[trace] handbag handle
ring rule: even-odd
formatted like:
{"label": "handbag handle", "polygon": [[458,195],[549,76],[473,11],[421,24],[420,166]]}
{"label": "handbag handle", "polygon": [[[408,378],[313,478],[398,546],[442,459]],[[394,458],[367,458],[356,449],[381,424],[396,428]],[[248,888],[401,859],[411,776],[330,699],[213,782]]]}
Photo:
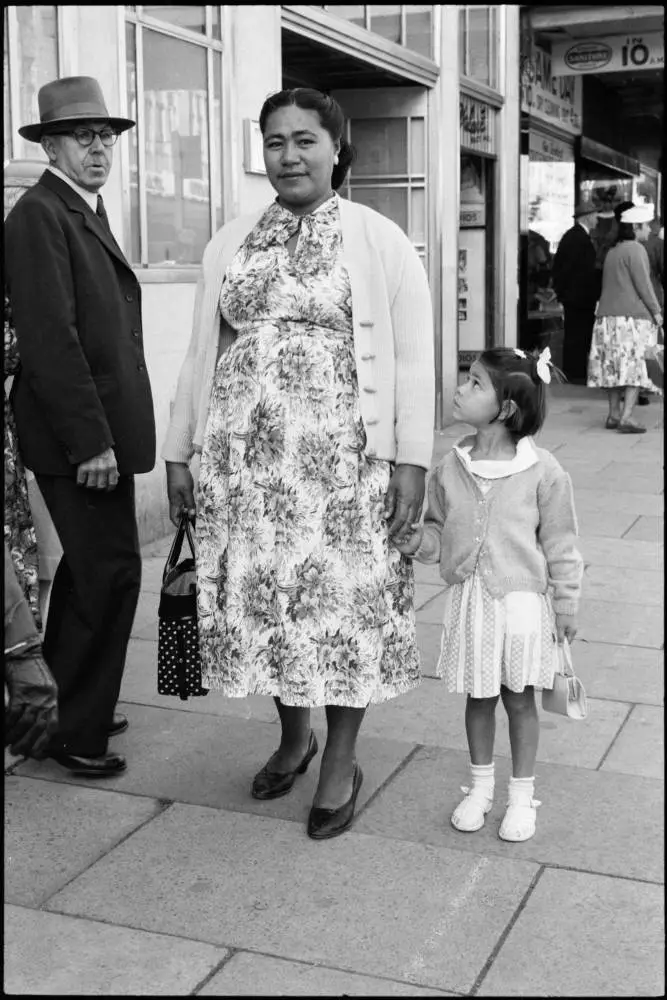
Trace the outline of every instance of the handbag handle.
{"label": "handbag handle", "polygon": [[560,648],[562,650],[562,654],[560,658],[560,662],[562,667],[561,673],[566,676],[573,677],[575,676],[571,656],[570,645],[566,637],[563,642]]}
{"label": "handbag handle", "polygon": [[184,539],[187,537],[188,542],[193,558],[196,559],[196,555],[189,517],[185,511],[182,511],[180,521],[165,566],[163,573],[163,583],[165,582],[168,574],[177,564],[181,551]]}

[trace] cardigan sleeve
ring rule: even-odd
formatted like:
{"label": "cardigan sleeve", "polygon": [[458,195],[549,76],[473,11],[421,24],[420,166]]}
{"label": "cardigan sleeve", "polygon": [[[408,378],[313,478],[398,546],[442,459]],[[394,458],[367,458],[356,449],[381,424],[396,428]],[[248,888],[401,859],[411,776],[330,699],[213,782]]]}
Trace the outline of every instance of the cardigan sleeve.
{"label": "cardigan sleeve", "polygon": [[420,562],[430,564],[439,562],[441,557],[441,538],[446,514],[445,491],[442,481],[442,462],[433,471],[429,478],[427,494],[427,508],[423,525],[423,536],[419,548],[413,557]]}
{"label": "cardigan sleeve", "polygon": [[649,260],[648,255],[644,247],[638,244],[630,244],[630,250],[628,256],[628,264],[631,278],[636,291],[645,306],[654,319],[660,312],[660,306],[654,291],[651,280]]}
{"label": "cardigan sleeve", "polygon": [[552,602],[555,613],[576,614],[579,603],[583,573],[583,560],[576,543],[578,532],[571,478],[556,461],[552,460],[538,486],[538,499],[539,519],[538,538],[547,562],[549,584],[554,589]]}
{"label": "cardigan sleeve", "polygon": [[188,464],[194,452],[193,441],[195,429],[197,410],[196,402],[194,398],[195,364],[198,353],[202,346],[200,342],[200,327],[201,305],[204,292],[204,278],[202,274],[197,282],[193,318],[193,328],[189,346],[182,365],[177,384],[170,421],[161,454],[164,461]]}
{"label": "cardigan sleeve", "polygon": [[428,470],[431,460],[435,418],[434,346],[432,302],[425,270],[414,247],[404,238],[406,243],[399,282],[391,303],[391,311],[396,367],[395,399],[396,463],[419,465]]}

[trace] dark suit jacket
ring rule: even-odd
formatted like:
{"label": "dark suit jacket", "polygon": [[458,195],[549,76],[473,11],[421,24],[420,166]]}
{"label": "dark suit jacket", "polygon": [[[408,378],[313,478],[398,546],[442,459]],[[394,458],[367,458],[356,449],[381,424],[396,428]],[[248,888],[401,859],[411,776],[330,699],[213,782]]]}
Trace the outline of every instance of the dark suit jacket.
{"label": "dark suit jacket", "polygon": [[27,467],[44,475],[74,475],[78,464],[113,446],[120,474],[149,472],[155,464],[155,424],[151,390],[143,350],[140,286],[129,264],[104,224],[72,188],[47,169],[37,183],[21,197],[5,221],[5,274],[16,332],[21,367],[12,387],[12,400],[21,452]]}
{"label": "dark suit jacket", "polygon": [[601,288],[601,273],[596,266],[596,252],[592,239],[581,225],[576,224],[562,236],[554,258],[552,272],[553,287],[560,302],[565,306],[584,309],[593,309],[599,297]]}

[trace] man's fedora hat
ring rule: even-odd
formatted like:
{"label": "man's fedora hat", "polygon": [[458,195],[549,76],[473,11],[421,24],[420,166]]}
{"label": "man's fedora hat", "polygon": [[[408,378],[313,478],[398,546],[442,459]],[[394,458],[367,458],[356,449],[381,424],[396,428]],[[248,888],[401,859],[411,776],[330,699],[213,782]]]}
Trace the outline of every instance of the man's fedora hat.
{"label": "man's fedora hat", "polygon": [[576,218],[587,215],[593,214],[598,215],[599,211],[593,203],[589,202],[581,202],[576,205],[573,213],[573,217]]}
{"label": "man's fedora hat", "polygon": [[137,124],[132,120],[110,116],[98,81],[91,77],[77,76],[64,78],[50,82],[41,87],[38,93],[38,102],[40,122],[24,126],[18,129],[19,134],[30,141],[39,142],[43,135],[67,125],[74,126],[83,122],[103,122],[120,133]]}

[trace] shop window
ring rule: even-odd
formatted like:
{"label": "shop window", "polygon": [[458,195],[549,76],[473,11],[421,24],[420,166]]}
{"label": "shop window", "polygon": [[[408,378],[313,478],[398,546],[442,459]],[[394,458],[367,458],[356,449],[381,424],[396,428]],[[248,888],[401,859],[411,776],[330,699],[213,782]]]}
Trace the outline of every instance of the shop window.
{"label": "shop window", "polygon": [[58,24],[56,6],[33,5],[12,5],[4,10],[3,80],[4,86],[4,158],[47,159],[39,145],[20,138],[16,130],[22,125],[39,120],[37,93],[43,85],[59,77]]}
{"label": "shop window", "polygon": [[[128,132],[130,183],[130,250],[132,262],[144,266],[198,265],[211,234],[222,225],[221,128],[222,79],[219,8],[191,7],[141,7],[141,15],[127,19],[126,36],[128,115],[137,122],[137,128]],[[162,33],[154,21],[163,20],[173,27]],[[195,40],[195,32],[203,37]]]}
{"label": "shop window", "polygon": [[496,6],[466,6],[461,7],[459,14],[459,51],[461,75],[493,88],[498,86],[497,72],[498,58],[498,27]]}
{"label": "shop window", "polygon": [[412,5],[318,5],[318,9],[322,9],[337,17],[343,18],[380,36],[390,42],[401,45],[429,59],[433,59],[433,5],[410,4]]}

